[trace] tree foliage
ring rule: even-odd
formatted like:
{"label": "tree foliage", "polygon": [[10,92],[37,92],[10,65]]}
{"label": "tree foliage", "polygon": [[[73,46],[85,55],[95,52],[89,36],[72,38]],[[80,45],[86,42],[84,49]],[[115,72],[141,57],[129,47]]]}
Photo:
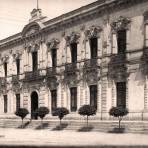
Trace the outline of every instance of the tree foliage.
{"label": "tree foliage", "polygon": [[60,120],[60,125],[61,123],[61,121],[65,115],[69,114],[69,110],[67,108],[63,107],[59,107],[55,109],[52,114],[54,116],[58,116]]}
{"label": "tree foliage", "polygon": [[92,116],[96,114],[96,108],[92,106],[88,105],[83,105],[83,106],[79,108],[78,112],[80,115],[87,116]]}
{"label": "tree foliage", "polygon": [[42,119],[48,114],[49,114],[49,109],[46,107],[39,107],[37,111],[37,115]]}
{"label": "tree foliage", "polygon": [[110,115],[114,117],[118,117],[119,123],[119,130],[120,128],[120,123],[122,120],[124,115],[125,117],[128,113],[128,109],[121,107],[112,107],[109,112]]}
{"label": "tree foliage", "polygon": [[21,117],[22,121],[22,129],[23,127],[23,120],[27,115],[28,113],[29,115],[29,111],[25,108],[19,108],[15,113],[15,115]]}
{"label": "tree foliage", "polygon": [[28,113],[29,115],[29,111],[25,108],[19,108],[15,113],[15,115],[21,117],[22,121],[27,115]]}
{"label": "tree foliage", "polygon": [[95,115],[97,110],[96,109],[95,107],[88,105],[84,105],[80,107],[78,111],[79,114],[83,116],[87,116],[87,128],[88,126],[88,117],[91,116]]}

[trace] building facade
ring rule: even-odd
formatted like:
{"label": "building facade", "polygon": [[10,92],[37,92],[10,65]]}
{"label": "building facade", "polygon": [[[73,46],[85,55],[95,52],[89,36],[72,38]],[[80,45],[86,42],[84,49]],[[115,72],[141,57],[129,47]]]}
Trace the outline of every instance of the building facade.
{"label": "building facade", "polygon": [[30,112],[30,117],[35,118],[33,113],[39,106],[47,106],[50,110],[50,118],[52,115],[52,111],[57,107],[64,107],[68,108],[70,112],[69,117],[78,117],[78,111],[79,107],[85,104],[89,104],[97,109],[96,119],[100,120],[105,119],[110,119],[108,112],[112,106],[121,106],[129,109],[128,119],[148,119],[148,67],[148,4],[148,0],[99,0],[95,2],[50,20],[43,16],[40,9],[33,9],[29,23],[23,28],[21,32],[0,41],[0,116],[6,118],[14,118],[14,112],[20,107],[26,107]]}

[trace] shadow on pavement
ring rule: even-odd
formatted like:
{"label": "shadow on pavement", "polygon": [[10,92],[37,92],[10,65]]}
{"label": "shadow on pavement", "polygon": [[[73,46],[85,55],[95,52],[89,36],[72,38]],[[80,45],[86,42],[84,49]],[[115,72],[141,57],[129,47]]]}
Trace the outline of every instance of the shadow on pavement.
{"label": "shadow on pavement", "polygon": [[60,127],[60,125],[57,125],[54,129],[53,127],[52,131],[58,131],[63,130],[69,125],[66,123],[62,123]]}
{"label": "shadow on pavement", "polygon": [[32,122],[28,121],[27,122],[22,125],[24,126],[20,125],[16,128],[22,128],[23,129],[27,128],[27,126]]}
{"label": "shadow on pavement", "polygon": [[93,130],[95,128],[92,126],[87,126],[89,127],[83,126],[85,127],[80,127],[82,128],[78,129],[78,132],[89,132]]}
{"label": "shadow on pavement", "polygon": [[41,124],[34,129],[38,130],[43,129],[47,129],[47,128],[49,125],[49,123],[44,123],[42,124]]}

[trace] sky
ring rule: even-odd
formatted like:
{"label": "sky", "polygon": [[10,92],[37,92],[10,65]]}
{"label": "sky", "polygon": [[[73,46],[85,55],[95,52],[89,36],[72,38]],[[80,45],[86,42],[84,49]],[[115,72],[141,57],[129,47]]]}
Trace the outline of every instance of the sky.
{"label": "sky", "polygon": [[[37,7],[37,0],[0,0],[0,40],[10,36],[17,33],[21,32],[23,28],[26,24],[28,24],[30,17],[30,13],[33,9]],[[43,15],[49,17],[47,18],[51,19],[60,15],[78,8],[85,5],[93,2],[97,0],[38,0],[39,2],[39,8],[43,9],[42,10]]]}

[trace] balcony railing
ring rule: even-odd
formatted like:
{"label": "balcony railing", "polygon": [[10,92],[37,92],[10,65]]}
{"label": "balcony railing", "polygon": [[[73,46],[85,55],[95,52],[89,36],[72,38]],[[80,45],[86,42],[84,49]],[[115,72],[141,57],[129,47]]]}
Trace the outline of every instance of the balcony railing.
{"label": "balcony railing", "polygon": [[0,77],[0,85],[1,87],[5,87],[7,83],[7,81],[5,77]]}
{"label": "balcony railing", "polygon": [[56,67],[50,67],[48,68],[47,69],[47,77],[52,77],[56,76],[57,72]]}
{"label": "balcony railing", "polygon": [[36,71],[25,72],[25,81],[34,81],[39,80],[43,78],[44,77],[40,75],[40,71],[38,70]]}
{"label": "balcony railing", "polygon": [[84,63],[84,68],[97,68],[98,65],[97,60],[98,59],[87,59],[89,60],[85,60]]}
{"label": "balcony railing", "polygon": [[65,72],[76,72],[77,68],[77,63],[69,63],[65,65]]}
{"label": "balcony railing", "polygon": [[126,78],[128,74],[127,74],[126,59],[126,55],[124,54],[115,54],[117,55],[112,55],[111,58],[110,63],[108,65],[108,74],[110,78],[118,81],[126,79]]}
{"label": "balcony railing", "polygon": [[12,84],[18,84],[19,82],[19,75],[12,75]]}

